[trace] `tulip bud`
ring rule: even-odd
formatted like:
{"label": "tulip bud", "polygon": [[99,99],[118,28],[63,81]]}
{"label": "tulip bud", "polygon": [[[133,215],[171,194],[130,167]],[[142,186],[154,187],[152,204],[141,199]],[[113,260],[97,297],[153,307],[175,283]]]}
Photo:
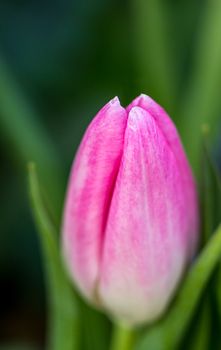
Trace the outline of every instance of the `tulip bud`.
{"label": "tulip bud", "polygon": [[135,325],[153,321],[163,313],[175,291],[186,266],[191,260],[196,249],[198,233],[198,212],[195,183],[176,129],[166,112],[148,96],[140,95],[126,109],[121,106],[119,100],[115,98],[102,108],[90,124],[82,140],[73,165],[68,186],[63,223],[63,252],[71,276],[83,296],[93,304],[105,310],[114,318],[129,325]]}

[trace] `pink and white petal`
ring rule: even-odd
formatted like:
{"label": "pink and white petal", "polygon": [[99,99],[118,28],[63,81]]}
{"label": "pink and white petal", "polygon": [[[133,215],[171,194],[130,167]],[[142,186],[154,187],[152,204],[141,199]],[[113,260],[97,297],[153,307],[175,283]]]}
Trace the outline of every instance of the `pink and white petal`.
{"label": "pink and white petal", "polygon": [[138,107],[130,108],[124,143],[124,150],[110,208],[105,235],[103,251],[102,266],[99,283],[99,296],[105,308],[117,319],[132,325],[154,320],[161,315],[167,305],[182,274],[187,258],[187,243],[182,226],[181,210],[183,206],[182,202],[180,176],[175,157],[164,136],[161,132],[154,118],[146,111]]}
{"label": "pink and white petal", "polygon": [[100,258],[104,231],[114,184],[122,155],[124,134],[127,121],[127,113],[120,105],[117,97],[105,105],[90,124],[83,138],[71,171],[66,199],[63,222],[63,253],[71,275],[77,286],[86,297],[93,299],[99,272]]}
{"label": "pink and white petal", "polygon": [[127,108],[128,113],[134,106],[138,106],[149,112],[155,120],[159,128],[165,137],[176,159],[179,169],[182,180],[183,192],[182,196],[185,197],[184,202],[184,209],[185,215],[183,215],[183,225],[186,225],[186,230],[188,235],[187,239],[189,243],[189,252],[190,259],[194,256],[198,243],[199,221],[199,215],[198,200],[196,190],[196,186],[195,181],[193,177],[192,172],[190,167],[178,133],[174,124],[168,115],[162,107],[158,104],[150,97],[144,94],[142,94],[132,101],[132,102]]}

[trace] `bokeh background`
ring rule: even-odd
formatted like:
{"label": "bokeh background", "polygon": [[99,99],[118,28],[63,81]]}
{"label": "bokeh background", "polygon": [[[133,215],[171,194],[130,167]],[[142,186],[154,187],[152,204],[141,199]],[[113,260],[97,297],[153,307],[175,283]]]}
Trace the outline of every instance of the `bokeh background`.
{"label": "bokeh background", "polygon": [[8,344],[19,344],[41,348],[44,346],[47,314],[44,277],[40,248],[29,207],[27,188],[27,161],[35,160],[40,176],[50,200],[56,208],[59,223],[65,187],[72,160],[86,126],[98,110],[110,99],[117,95],[124,106],[142,92],[152,96],[166,109],[174,120],[181,134],[190,160],[197,178],[200,179],[200,146],[202,125],[209,124],[211,145],[216,164],[220,165],[221,105],[221,0],[80,0],[0,0],[0,192],[0,342],[5,350]]}

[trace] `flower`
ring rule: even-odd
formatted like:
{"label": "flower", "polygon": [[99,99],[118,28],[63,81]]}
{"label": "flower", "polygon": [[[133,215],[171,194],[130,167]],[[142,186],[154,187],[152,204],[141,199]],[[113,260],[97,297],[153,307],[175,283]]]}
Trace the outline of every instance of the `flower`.
{"label": "flower", "polygon": [[196,250],[198,234],[198,209],[195,183],[178,134],[174,125],[164,110],[148,96],[140,95],[126,109],[121,106],[118,98],[114,98],[100,110],[87,129],[75,158],[69,181],[63,220],[63,252],[68,269],[76,285],[85,298],[95,305],[105,310],[114,318],[129,325],[137,325],[155,320],[163,313],[172,297],[187,265],[191,260]]}

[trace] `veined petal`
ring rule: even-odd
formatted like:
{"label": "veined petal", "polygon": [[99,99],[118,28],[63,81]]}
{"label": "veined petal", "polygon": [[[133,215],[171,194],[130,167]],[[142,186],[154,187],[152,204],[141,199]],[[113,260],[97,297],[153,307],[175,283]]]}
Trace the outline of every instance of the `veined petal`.
{"label": "veined petal", "polygon": [[100,257],[102,248],[104,233],[110,202],[115,181],[123,151],[123,143],[124,135],[127,119],[127,115],[125,109],[121,107],[118,98],[115,98],[102,108],[89,126],[82,141],[72,168],[67,193],[63,222],[63,247],[65,259],[71,275],[84,295],[92,300],[94,294],[99,271]]}
{"label": "veined petal", "polygon": [[[187,237],[186,238],[189,243],[189,257],[191,260],[196,251],[197,246],[198,242],[199,220],[198,211],[198,201],[196,191],[196,186],[195,181],[193,177],[192,172],[187,159],[178,133],[174,124],[163,108],[158,104],[150,97],[144,94],[142,94],[132,101],[132,102],[127,108],[128,113],[134,106],[138,106],[149,112],[155,120],[160,130],[163,134],[176,159],[177,165],[179,169],[183,190],[182,194],[185,205],[184,207],[185,215],[183,215],[183,225],[187,225],[186,226]],[[187,228],[192,227],[191,233]]]}
{"label": "veined petal", "polygon": [[98,292],[104,307],[116,318],[131,324],[137,324],[156,319],[165,309],[181,276],[188,258],[188,245],[186,227],[182,221],[184,205],[179,167],[172,150],[153,116],[145,110],[139,107],[134,107],[129,110],[128,119],[124,142],[124,149],[112,199],[106,229]]}

